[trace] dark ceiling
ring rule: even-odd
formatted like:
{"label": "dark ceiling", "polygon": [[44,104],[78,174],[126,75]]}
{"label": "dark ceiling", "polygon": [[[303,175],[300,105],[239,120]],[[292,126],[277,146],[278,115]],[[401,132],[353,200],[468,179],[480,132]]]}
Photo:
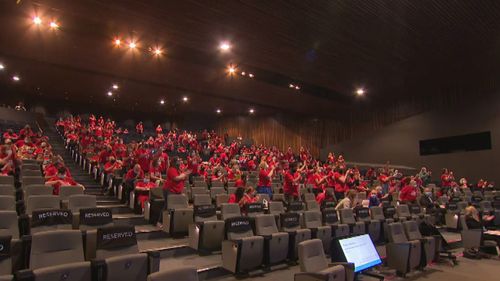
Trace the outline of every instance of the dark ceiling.
{"label": "dark ceiling", "polygon": [[[354,94],[355,88],[362,87],[368,90],[364,102],[379,103],[406,96],[429,95],[465,83],[471,85],[484,83],[499,75],[500,41],[500,1],[454,1],[446,0],[424,1],[407,0],[389,1],[350,0],[342,1],[223,0],[135,1],[128,0],[44,1],[0,1],[0,59],[6,66],[1,83],[12,83],[10,75],[17,72],[23,79],[17,86],[53,98],[91,105],[98,103],[138,111],[200,112],[213,113],[221,107],[225,114],[245,113],[251,106],[261,113],[283,111],[306,115],[334,117],[345,114],[360,101]],[[138,40],[139,51],[134,52],[113,46],[112,41],[117,36],[125,40],[132,37]],[[254,73],[254,79],[239,76],[229,77],[225,71],[229,63],[237,65],[239,70]],[[166,54],[158,60],[146,50],[155,44],[163,45]],[[216,48],[222,40],[229,40],[234,46],[231,52],[223,54]],[[105,95],[114,81],[121,86],[114,100]],[[52,32],[46,25],[51,18],[56,18],[62,27]],[[41,27],[34,26],[30,20],[35,13],[45,20]],[[300,91],[289,89],[289,83],[300,84]],[[189,96],[189,103],[181,103],[182,96]],[[168,104],[163,107],[158,104],[163,97]]]}

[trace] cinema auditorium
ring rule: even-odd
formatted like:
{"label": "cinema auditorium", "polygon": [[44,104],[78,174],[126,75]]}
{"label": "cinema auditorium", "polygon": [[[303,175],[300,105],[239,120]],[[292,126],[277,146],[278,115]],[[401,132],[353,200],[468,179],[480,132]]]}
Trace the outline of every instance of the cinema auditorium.
{"label": "cinema auditorium", "polygon": [[0,281],[354,281],[387,280],[394,281],[499,280],[500,268],[500,1],[395,0],[2,0],[0,10]]}

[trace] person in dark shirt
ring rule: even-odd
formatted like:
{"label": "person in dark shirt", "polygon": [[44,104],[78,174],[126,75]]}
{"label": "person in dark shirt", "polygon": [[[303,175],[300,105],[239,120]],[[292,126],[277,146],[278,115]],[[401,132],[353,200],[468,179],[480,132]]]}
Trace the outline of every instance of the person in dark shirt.
{"label": "person in dark shirt", "polygon": [[425,188],[424,191],[423,195],[420,197],[419,201],[419,205],[423,208],[425,208],[427,214],[435,214],[436,216],[436,224],[443,224],[444,222],[444,218],[446,211],[446,209],[441,207],[438,202],[434,199],[431,188]]}

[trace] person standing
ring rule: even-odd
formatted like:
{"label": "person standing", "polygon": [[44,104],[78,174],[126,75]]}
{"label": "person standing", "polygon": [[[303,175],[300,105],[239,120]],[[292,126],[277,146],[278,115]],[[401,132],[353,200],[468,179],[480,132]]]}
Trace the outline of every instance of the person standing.
{"label": "person standing", "polygon": [[170,194],[181,194],[184,189],[184,184],[185,180],[190,176],[191,171],[188,170],[183,172],[180,168],[181,160],[175,156],[171,158],[170,168],[168,168],[167,173],[166,179],[163,186],[164,206],[163,211],[160,215],[159,220],[157,224],[158,227],[162,227],[163,216],[163,212],[168,210],[168,198]]}
{"label": "person standing", "polygon": [[259,179],[257,189],[257,193],[262,194],[268,194],[270,198],[272,196],[271,180],[273,176],[275,168],[274,167],[269,167],[269,165],[264,161],[262,161],[259,166],[260,169],[259,174]]}

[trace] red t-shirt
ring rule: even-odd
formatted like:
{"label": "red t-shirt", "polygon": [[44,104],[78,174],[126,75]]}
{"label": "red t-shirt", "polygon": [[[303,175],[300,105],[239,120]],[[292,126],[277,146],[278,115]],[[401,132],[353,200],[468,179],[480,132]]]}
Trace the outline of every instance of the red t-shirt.
{"label": "red t-shirt", "polygon": [[289,171],[285,174],[284,181],[284,186],[283,184],[284,193],[287,194],[295,196],[298,196],[298,184],[296,183],[294,183],[294,179],[297,177],[297,173],[296,173],[292,175]]}
{"label": "red t-shirt", "polygon": [[400,195],[400,200],[404,202],[413,202],[415,201],[417,197],[417,193],[416,188],[410,185],[407,185],[401,190]]}
{"label": "red t-shirt", "polygon": [[180,175],[179,171],[174,167],[170,167],[167,171],[167,176],[163,189],[167,189],[171,192],[177,194],[183,193],[182,192],[184,188],[184,180],[176,181],[175,180],[176,177]]}
{"label": "red t-shirt", "polygon": [[259,177],[258,186],[262,186],[269,187],[271,186],[271,180],[269,176],[268,178],[269,172],[270,174],[270,169],[267,170],[261,169],[259,173]]}

